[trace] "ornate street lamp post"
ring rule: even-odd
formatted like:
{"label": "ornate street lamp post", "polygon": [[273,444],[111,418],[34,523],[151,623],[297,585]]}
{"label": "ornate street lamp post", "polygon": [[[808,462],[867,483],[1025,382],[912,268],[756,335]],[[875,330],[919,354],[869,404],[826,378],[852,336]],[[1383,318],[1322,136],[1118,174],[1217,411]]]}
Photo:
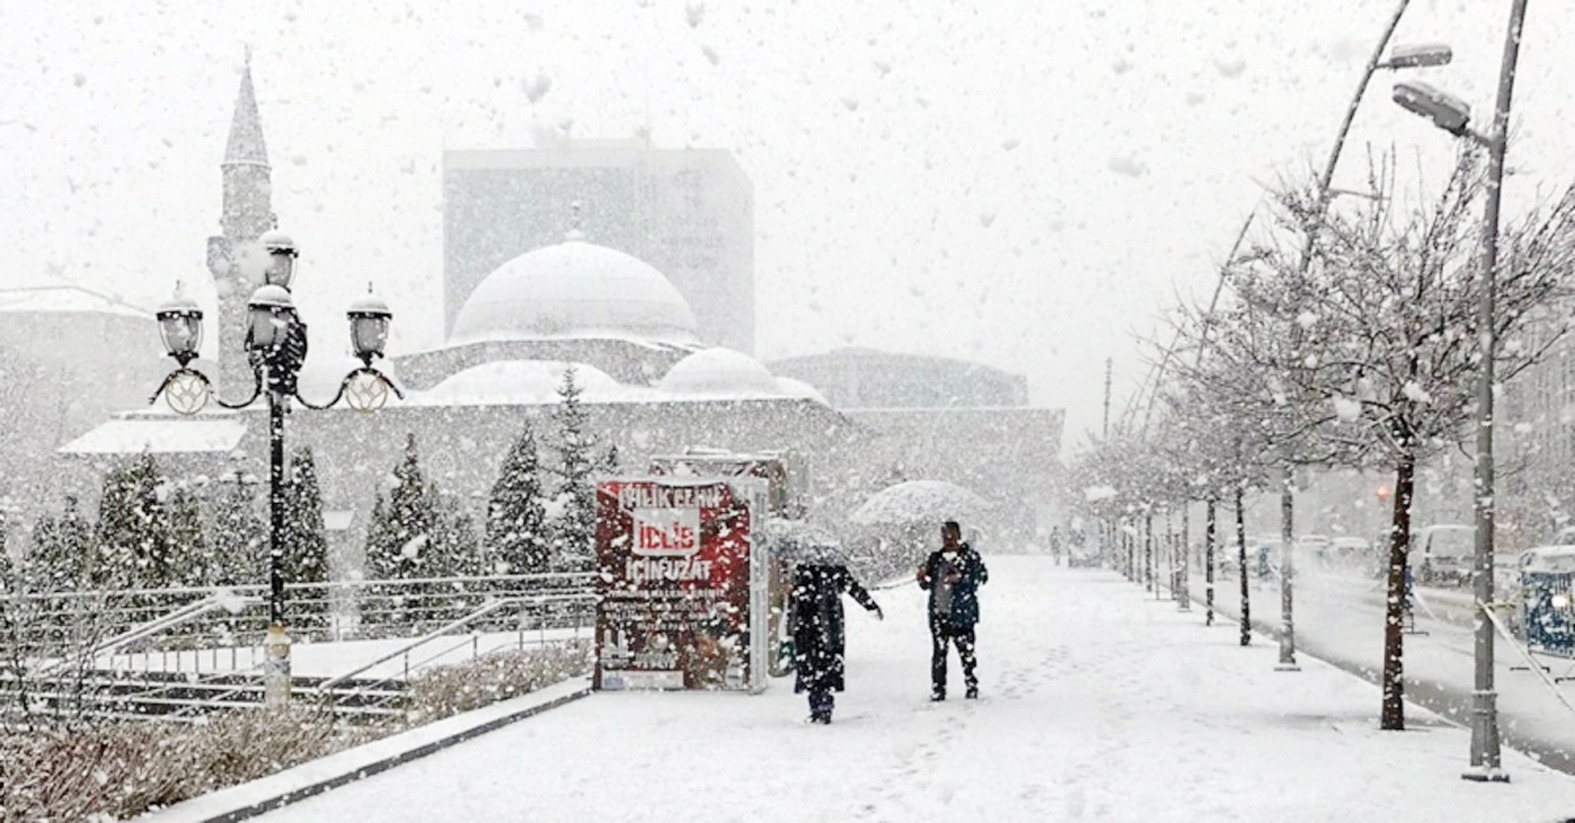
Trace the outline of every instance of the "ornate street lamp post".
{"label": "ornate street lamp post", "polygon": [[327,409],[342,400],[359,411],[373,411],[385,405],[390,390],[402,397],[397,387],[371,363],[382,356],[392,315],[386,303],[370,293],[354,302],[348,312],[353,350],[364,364],[344,377],[333,400],[317,406],[298,395],[298,376],[307,354],[307,329],[296,313],[290,288],[294,278],[298,252],[291,238],[273,230],[258,239],[271,258],[264,282],[248,301],[248,328],[245,340],[246,352],[255,376],[252,396],[237,404],[215,397],[209,378],[189,365],[197,357],[202,335],[202,312],[192,300],[179,294],[155,313],[167,352],[180,365],[165,378],[152,400],[162,395],[173,410],[184,415],[197,414],[212,399],[228,410],[249,407],[266,392],[269,417],[270,472],[269,628],[265,646],[264,688],[266,704],[280,707],[288,701],[290,686],[290,640],[286,631],[282,569],[285,550],[285,512],[284,419],[292,397],[311,409]]}

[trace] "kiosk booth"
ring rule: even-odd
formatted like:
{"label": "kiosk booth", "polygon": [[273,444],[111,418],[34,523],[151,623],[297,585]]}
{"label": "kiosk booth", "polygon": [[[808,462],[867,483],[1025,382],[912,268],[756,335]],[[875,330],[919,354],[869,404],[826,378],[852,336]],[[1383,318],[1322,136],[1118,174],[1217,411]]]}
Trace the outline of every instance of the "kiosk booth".
{"label": "kiosk booth", "polygon": [[598,603],[593,689],[667,689],[760,691],[766,683],[768,635],[768,557],[760,541],[767,512],[767,484],[755,478],[702,478],[648,477],[607,479],[598,483],[596,552]]}

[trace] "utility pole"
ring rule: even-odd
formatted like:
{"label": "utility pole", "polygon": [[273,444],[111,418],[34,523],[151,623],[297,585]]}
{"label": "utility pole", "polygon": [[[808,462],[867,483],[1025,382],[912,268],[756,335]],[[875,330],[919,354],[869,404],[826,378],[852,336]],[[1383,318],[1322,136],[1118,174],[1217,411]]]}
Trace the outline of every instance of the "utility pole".
{"label": "utility pole", "polygon": [[1109,440],[1109,420],[1110,416],[1113,358],[1107,357],[1104,392],[1102,439]]}

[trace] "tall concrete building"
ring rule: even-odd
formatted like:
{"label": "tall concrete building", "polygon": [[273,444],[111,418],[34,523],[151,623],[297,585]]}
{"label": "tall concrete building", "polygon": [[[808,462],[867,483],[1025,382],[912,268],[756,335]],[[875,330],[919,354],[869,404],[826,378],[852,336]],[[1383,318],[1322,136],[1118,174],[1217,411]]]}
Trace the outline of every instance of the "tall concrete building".
{"label": "tall concrete building", "polygon": [[503,263],[529,251],[558,244],[572,231],[582,231],[584,240],[640,258],[663,272],[693,308],[701,341],[747,353],[754,351],[753,185],[727,150],[653,150],[644,140],[619,141],[570,141],[558,146],[528,150],[448,151],[444,156],[445,335],[452,331],[458,312],[477,285]]}

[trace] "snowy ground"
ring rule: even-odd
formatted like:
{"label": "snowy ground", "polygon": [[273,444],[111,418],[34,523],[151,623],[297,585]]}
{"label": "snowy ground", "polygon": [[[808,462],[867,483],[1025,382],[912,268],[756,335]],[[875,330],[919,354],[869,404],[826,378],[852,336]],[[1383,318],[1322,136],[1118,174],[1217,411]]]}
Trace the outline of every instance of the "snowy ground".
{"label": "snowy ground", "polygon": [[[1383,659],[1382,635],[1384,594],[1381,582],[1306,573],[1297,577],[1294,612],[1298,648],[1363,672],[1375,680]],[[1473,689],[1474,645],[1469,616],[1471,597],[1462,591],[1420,589],[1416,628],[1426,634],[1408,634],[1404,642],[1406,690],[1430,707],[1467,718]],[[1556,693],[1526,667],[1526,659],[1502,636],[1495,643],[1496,672],[1495,679],[1502,732],[1506,741],[1515,741],[1568,770],[1575,767],[1575,711],[1565,701],[1575,704],[1575,682],[1563,682]],[[1253,618],[1275,627],[1280,619],[1278,582],[1252,589]],[[1235,579],[1217,584],[1222,612],[1234,618],[1239,597]],[[1551,676],[1575,676],[1575,661],[1541,657]]]}
{"label": "snowy ground", "polygon": [[928,641],[917,588],[879,592],[888,619],[879,623],[855,607],[850,612],[849,684],[831,727],[805,725],[806,703],[781,679],[765,694],[600,694],[277,812],[270,820],[594,820],[598,819],[839,820],[1386,821],[1552,821],[1575,815],[1575,780],[1506,751],[1512,784],[1483,785],[1460,780],[1469,747],[1467,732],[1414,710],[1411,732],[1376,732],[1377,690],[1366,682],[1306,658],[1298,673],[1276,673],[1271,643],[1241,649],[1230,626],[1204,628],[1200,612],[1181,614],[1108,571],[1059,569],[1041,557],[989,557],[992,579],[982,594],[984,621],[979,628],[983,701],[926,702]]}

